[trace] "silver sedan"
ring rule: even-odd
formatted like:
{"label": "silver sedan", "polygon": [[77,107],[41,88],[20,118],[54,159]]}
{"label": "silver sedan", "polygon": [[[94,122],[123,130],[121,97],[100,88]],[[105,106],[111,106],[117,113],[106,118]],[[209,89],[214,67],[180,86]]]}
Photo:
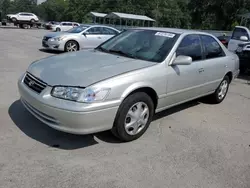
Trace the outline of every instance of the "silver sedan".
{"label": "silver sedan", "polygon": [[130,141],[139,138],[147,129],[152,120],[153,114],[174,106],[200,97],[207,96],[215,103],[221,103],[226,96],[230,83],[239,73],[239,59],[236,55],[228,51],[220,41],[210,34],[187,30],[156,28],[139,28],[125,31],[105,42],[95,49],[78,52],[62,54],[37,61],[31,64],[25,73],[20,77],[18,84],[21,100],[26,108],[37,118],[52,128],[62,131],[75,134],[86,134],[110,130],[119,138],[124,141]]}
{"label": "silver sedan", "polygon": [[99,45],[114,36],[118,34],[119,34],[120,31],[114,28],[105,26],[97,25],[82,25],[78,27],[75,27],[65,32],[53,32],[48,34],[44,36],[42,42],[42,46],[47,49],[67,52],[76,51],[83,49],[89,49],[97,47]]}

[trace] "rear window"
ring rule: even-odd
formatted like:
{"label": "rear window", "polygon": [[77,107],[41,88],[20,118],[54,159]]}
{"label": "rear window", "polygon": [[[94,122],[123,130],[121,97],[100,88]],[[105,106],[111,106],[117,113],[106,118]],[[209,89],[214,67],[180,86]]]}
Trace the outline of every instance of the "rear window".
{"label": "rear window", "polygon": [[239,40],[240,40],[241,35],[242,36],[244,36],[248,37],[248,41],[249,40],[249,36],[247,30],[242,28],[235,28],[233,32],[232,39]]}

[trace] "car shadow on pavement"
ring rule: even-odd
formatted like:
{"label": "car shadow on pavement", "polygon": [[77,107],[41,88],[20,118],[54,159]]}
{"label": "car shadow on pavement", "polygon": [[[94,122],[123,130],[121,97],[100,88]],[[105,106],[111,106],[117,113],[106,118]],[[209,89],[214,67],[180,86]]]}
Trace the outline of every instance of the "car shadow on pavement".
{"label": "car shadow on pavement", "polygon": [[54,54],[61,54],[65,52],[63,52],[54,50],[44,49],[40,49],[38,50],[45,53]]}
{"label": "car shadow on pavement", "polygon": [[171,115],[184,110],[198,105],[202,103],[201,101],[205,100],[203,99],[198,99],[182,104],[179,105],[168,109],[158,113],[153,117],[153,121],[159,120],[160,119]]}
{"label": "car shadow on pavement", "polygon": [[17,100],[10,106],[8,111],[9,115],[12,120],[20,130],[28,136],[35,140],[36,140],[50,147],[60,148],[61,149],[68,150],[72,150],[85,147],[91,146],[99,143],[94,139],[94,135],[88,135],[84,136],[78,135],[74,135],[61,132],[53,129],[44,124],[38,120],[31,114],[25,109],[20,100]]}
{"label": "car shadow on pavement", "polygon": [[[104,142],[115,144],[121,143],[122,142],[118,139],[109,131],[88,135],[75,135],[66,133],[53,129],[36,119],[33,115],[28,112],[22,104],[20,100],[17,100],[10,106],[8,112],[10,117],[17,127],[24,133],[31,138],[40,142],[48,146],[48,147],[57,148],[65,150],[72,150],[87,147],[98,144],[98,139]],[[189,102],[169,109],[156,114],[153,119],[153,121],[163,118],[170,115],[192,107],[200,104],[201,103],[198,99],[193,101]]]}

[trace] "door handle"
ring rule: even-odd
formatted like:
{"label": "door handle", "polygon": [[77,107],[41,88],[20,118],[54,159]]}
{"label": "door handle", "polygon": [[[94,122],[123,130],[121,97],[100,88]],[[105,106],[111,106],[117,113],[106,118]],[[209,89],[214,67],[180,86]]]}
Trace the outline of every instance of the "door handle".
{"label": "door handle", "polygon": [[101,39],[101,37],[98,37],[98,39]]}
{"label": "door handle", "polygon": [[198,70],[200,74],[201,73],[205,71],[203,70],[205,69],[201,68]]}

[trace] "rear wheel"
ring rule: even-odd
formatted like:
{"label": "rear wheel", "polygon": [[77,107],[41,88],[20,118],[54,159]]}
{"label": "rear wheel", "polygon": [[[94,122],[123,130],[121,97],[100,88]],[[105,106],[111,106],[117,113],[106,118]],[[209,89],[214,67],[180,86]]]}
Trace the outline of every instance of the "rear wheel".
{"label": "rear wheel", "polygon": [[130,141],[135,140],[142,136],[145,132],[149,126],[150,122],[151,123],[154,112],[154,105],[152,100],[150,96],[143,92],[139,92],[131,95],[126,98],[120,106],[119,110],[118,110],[112,130],[112,133],[121,140],[124,141]]}
{"label": "rear wheel", "polygon": [[68,52],[78,51],[79,50],[79,46],[77,42],[75,41],[68,41],[65,45],[65,51]]}
{"label": "rear wheel", "polygon": [[36,21],[33,19],[30,20],[32,24],[33,23]]}
{"label": "rear wheel", "polygon": [[222,81],[216,90],[214,94],[211,95],[211,99],[213,103],[218,104],[222,102],[225,98],[227,94],[229,88],[230,80],[228,76],[226,75],[223,79]]}

